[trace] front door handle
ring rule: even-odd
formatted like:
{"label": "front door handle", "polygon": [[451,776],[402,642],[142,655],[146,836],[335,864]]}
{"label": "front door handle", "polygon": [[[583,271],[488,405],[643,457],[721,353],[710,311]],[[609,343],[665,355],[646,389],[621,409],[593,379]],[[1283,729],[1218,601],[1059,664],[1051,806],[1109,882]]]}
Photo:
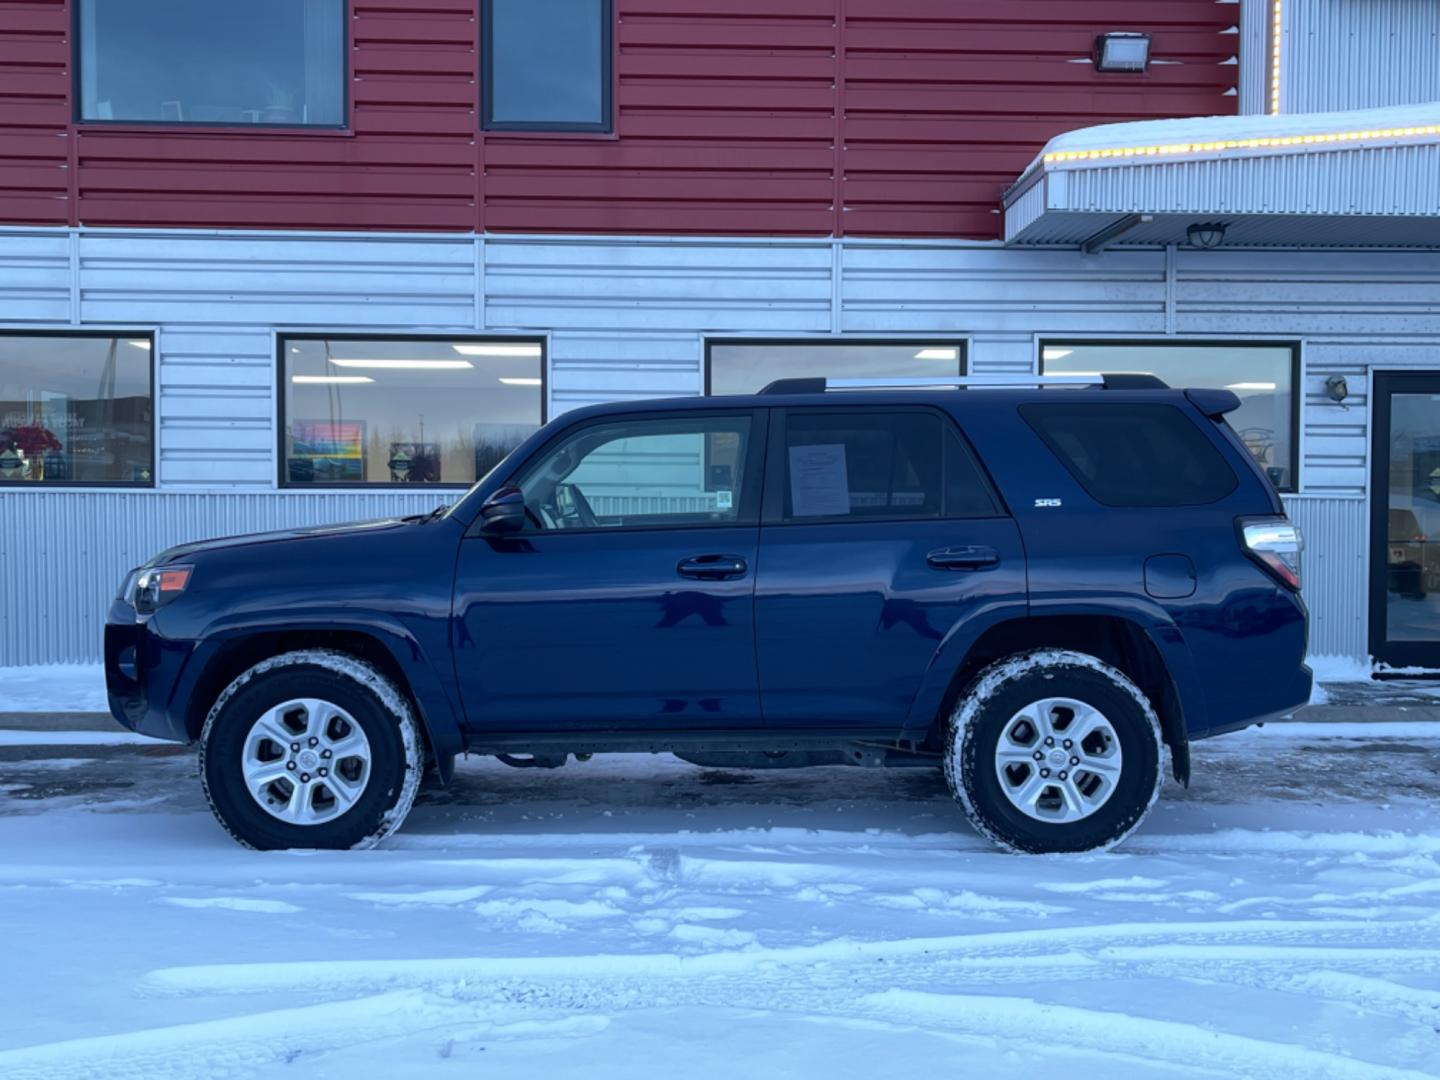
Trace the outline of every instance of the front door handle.
{"label": "front door handle", "polygon": [[748,569],[748,562],[738,555],[714,554],[706,554],[683,559],[677,565],[677,573],[681,576],[703,580],[715,581],[736,578],[744,575]]}
{"label": "front door handle", "polygon": [[943,548],[930,552],[927,557],[927,563],[931,568],[947,570],[981,570],[997,566],[1000,560],[997,551],[991,547],[974,545]]}

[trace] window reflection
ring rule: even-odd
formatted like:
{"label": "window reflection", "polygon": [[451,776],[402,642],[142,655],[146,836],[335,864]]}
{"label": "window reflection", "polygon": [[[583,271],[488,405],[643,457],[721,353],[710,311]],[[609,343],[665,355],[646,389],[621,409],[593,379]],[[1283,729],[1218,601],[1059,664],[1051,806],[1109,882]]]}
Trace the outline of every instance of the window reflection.
{"label": "window reflection", "polygon": [[151,359],[152,341],[149,336],[48,335],[0,334],[0,483],[152,484],[153,478]]}
{"label": "window reflection", "polygon": [[344,124],[344,0],[247,0],[244,4],[216,3],[211,0],[79,0],[81,111],[82,119],[205,124],[338,125]]}
{"label": "window reflection", "polygon": [[543,343],[539,341],[416,339],[405,340],[289,337],[283,339],[284,451],[282,482],[295,485],[394,484],[469,484],[487,472],[542,423]]}
{"label": "window reflection", "polygon": [[814,342],[792,341],[764,342],[711,342],[709,346],[709,392],[713,394],[752,394],[777,379],[810,377],[851,378],[883,378],[926,376],[954,378],[964,373],[962,346],[954,342],[939,341],[893,342]]}
{"label": "window reflection", "polygon": [[487,128],[608,130],[609,34],[609,0],[488,0],[484,57],[487,91],[485,106]]}

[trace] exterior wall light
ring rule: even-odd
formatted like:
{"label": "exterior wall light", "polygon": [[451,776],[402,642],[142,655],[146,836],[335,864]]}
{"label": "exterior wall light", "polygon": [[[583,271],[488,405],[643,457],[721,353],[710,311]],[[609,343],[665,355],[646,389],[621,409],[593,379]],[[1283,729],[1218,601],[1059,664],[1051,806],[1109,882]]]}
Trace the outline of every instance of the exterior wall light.
{"label": "exterior wall light", "polygon": [[1342,403],[1348,396],[1348,384],[1344,375],[1334,374],[1327,378],[1324,385],[1327,396],[1337,403]]}
{"label": "exterior wall light", "polygon": [[1203,249],[1214,249],[1219,247],[1223,241],[1227,228],[1225,224],[1217,222],[1191,224],[1186,230],[1187,240],[1192,247]]}
{"label": "exterior wall light", "polygon": [[1147,71],[1150,60],[1151,39],[1149,34],[1133,32],[1112,32],[1097,36],[1095,43],[1094,63],[1097,70],[1103,72],[1118,72],[1141,73]]}

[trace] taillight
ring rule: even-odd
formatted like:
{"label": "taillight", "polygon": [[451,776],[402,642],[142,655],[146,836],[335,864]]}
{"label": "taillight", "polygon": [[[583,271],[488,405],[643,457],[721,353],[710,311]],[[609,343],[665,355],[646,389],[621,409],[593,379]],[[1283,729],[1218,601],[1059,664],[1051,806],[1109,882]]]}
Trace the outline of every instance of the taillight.
{"label": "taillight", "polygon": [[187,565],[171,565],[143,570],[136,577],[133,587],[133,605],[139,614],[151,614],[183,593],[191,579],[193,568]]}
{"label": "taillight", "polygon": [[1298,591],[1301,585],[1301,555],[1304,546],[1302,534],[1298,528],[1285,519],[1243,519],[1239,521],[1242,540],[1247,554],[1288,587]]}

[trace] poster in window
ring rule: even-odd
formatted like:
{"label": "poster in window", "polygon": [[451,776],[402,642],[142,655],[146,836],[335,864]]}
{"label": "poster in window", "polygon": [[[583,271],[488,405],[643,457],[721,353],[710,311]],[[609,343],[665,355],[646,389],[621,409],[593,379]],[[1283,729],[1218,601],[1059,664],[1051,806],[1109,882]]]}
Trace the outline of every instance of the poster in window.
{"label": "poster in window", "polygon": [[390,443],[388,461],[391,483],[438,483],[441,479],[441,464],[439,444],[431,442]]}
{"label": "poster in window", "polygon": [[846,516],[852,511],[852,501],[849,486],[845,444],[837,443],[796,446],[789,447],[791,506],[794,517]]}
{"label": "poster in window", "polygon": [[335,421],[301,420],[291,424],[291,450],[288,466],[289,479],[293,482],[340,483],[365,481],[364,449],[366,425],[364,421]]}

